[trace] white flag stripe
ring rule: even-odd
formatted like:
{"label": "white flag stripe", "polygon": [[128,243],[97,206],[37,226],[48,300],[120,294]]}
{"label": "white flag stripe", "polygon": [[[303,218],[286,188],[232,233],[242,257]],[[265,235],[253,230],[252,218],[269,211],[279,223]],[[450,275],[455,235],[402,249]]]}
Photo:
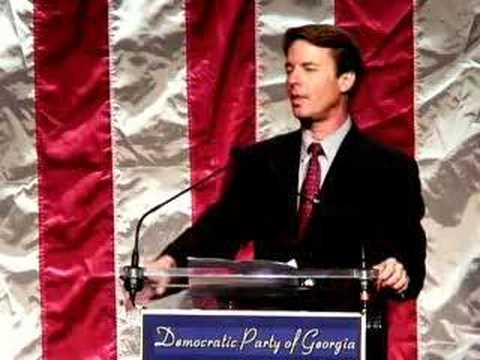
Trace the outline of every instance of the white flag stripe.
{"label": "white flag stripe", "polygon": [[427,266],[427,280],[419,301],[421,312],[421,359],[472,359],[480,357],[479,342],[480,337],[478,300],[480,295],[480,191],[480,128],[479,124],[480,106],[479,68],[480,50],[480,3],[473,1],[450,2],[427,1],[421,3],[416,10],[417,86],[417,157],[419,162],[427,211],[425,226],[429,236]]}
{"label": "white flag stripe", "polygon": [[[480,357],[478,346],[480,313],[478,309],[480,254],[480,179],[479,73],[480,45],[480,5],[471,0],[456,2],[430,0],[417,3],[415,18],[416,36],[416,156],[419,162],[427,210],[425,225],[429,240],[426,286],[420,297],[420,359],[471,359]],[[185,37],[185,4],[183,0],[113,0],[110,4],[110,25],[112,84],[112,125],[114,156],[116,261],[119,266],[127,261],[133,240],[134,224],[142,212],[190,183],[188,151],[188,119],[186,94]],[[0,148],[1,152],[0,173],[0,335],[5,341],[0,348],[0,359],[42,359],[40,291],[38,255],[38,209],[33,60],[33,2],[28,0],[0,1]],[[298,126],[291,116],[284,92],[283,57],[280,47],[281,35],[286,27],[312,22],[333,22],[334,2],[281,2],[257,0],[257,38],[258,80],[257,139],[263,139]],[[191,199],[188,194],[147,221],[142,252],[148,256],[156,254],[190,222]],[[140,341],[138,319],[129,318],[118,305],[118,359],[138,359]],[[116,301],[120,301],[121,295],[118,287]]]}
{"label": "white flag stripe", "polygon": [[0,8],[0,29],[1,33],[0,52],[0,225],[0,338],[4,339],[0,348],[0,359],[35,359],[41,356],[40,306],[38,248],[38,189],[36,160],[33,58],[33,6],[30,1],[18,0],[14,1],[2,1]]}
{"label": "white flag stripe", "polygon": [[258,26],[257,35],[257,79],[258,93],[257,126],[257,139],[262,140],[293,129],[298,128],[298,121],[292,117],[290,106],[286,98],[283,51],[281,46],[283,34],[287,28],[312,23],[334,23],[334,5],[333,0],[317,2],[313,5],[309,2],[289,2],[259,1],[259,9],[257,17]]}
{"label": "white flag stripe", "polygon": [[[184,1],[121,1],[111,2],[110,33],[111,41],[113,146],[114,150],[115,228],[117,267],[128,262],[133,243],[136,223],[141,215],[150,208],[189,185],[190,177],[188,155],[188,123],[186,97],[185,22]],[[151,258],[160,252],[162,247],[190,223],[191,201],[189,194],[148,218],[142,231],[141,250],[142,258]],[[122,359],[133,357],[139,352],[139,324],[128,320],[124,308],[120,303],[117,309],[117,341],[118,357]],[[117,288],[117,301],[122,301],[121,289]]]}

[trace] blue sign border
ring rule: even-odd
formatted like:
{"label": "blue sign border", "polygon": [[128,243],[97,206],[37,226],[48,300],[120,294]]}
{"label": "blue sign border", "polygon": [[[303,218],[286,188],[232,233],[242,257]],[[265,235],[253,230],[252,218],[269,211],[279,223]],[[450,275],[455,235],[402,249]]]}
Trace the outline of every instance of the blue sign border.
{"label": "blue sign border", "polygon": [[361,313],[339,312],[273,311],[205,310],[161,309],[163,310],[142,310],[142,360],[172,359],[181,360],[247,359],[251,360],[280,359],[365,360],[365,339],[366,319]]}

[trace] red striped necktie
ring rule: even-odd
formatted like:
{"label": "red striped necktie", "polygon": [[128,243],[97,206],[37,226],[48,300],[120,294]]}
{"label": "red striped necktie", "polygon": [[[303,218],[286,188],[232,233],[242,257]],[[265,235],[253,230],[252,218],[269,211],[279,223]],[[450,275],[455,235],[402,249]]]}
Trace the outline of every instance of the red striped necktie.
{"label": "red striped necktie", "polygon": [[318,157],[324,153],[322,146],[318,143],[313,143],[308,147],[308,151],[311,155],[308,165],[307,171],[301,188],[300,201],[298,213],[299,225],[298,239],[301,241],[303,238],[313,213],[314,205],[320,189],[321,169]]}

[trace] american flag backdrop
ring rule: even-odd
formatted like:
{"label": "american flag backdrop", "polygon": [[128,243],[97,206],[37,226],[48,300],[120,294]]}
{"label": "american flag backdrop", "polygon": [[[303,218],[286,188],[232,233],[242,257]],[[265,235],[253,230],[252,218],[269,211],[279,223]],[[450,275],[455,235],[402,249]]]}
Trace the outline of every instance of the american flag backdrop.
{"label": "american flag backdrop", "polygon": [[[428,235],[427,280],[417,303],[408,303],[393,309],[406,326],[392,330],[390,359],[480,359],[480,1],[474,0],[111,0],[0,0],[0,359],[138,359],[140,350],[138,316],[124,311],[118,275],[120,267],[128,261],[136,221],[143,212],[226,163],[231,147],[264,139],[297,127],[285,98],[281,36],[287,27],[311,23],[336,23],[353,33],[362,48],[368,71],[353,102],[352,114],[359,126],[374,137],[417,157],[427,210],[424,225]],[[148,220],[144,229],[142,253],[145,258],[154,257],[217,198],[222,180],[182,197]],[[180,301],[179,296],[161,302],[156,306],[173,307]]]}

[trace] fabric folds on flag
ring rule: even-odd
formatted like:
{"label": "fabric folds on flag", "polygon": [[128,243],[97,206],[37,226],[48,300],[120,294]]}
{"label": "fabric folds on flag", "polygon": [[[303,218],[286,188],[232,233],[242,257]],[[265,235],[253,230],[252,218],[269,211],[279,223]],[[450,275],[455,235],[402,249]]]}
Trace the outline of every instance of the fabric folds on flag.
{"label": "fabric folds on flag", "polygon": [[[427,280],[418,301],[390,304],[390,315],[403,325],[389,331],[389,359],[479,359],[479,266],[480,143],[479,112],[480,6],[473,1],[413,0],[359,2],[351,0],[307,1],[234,0],[225,1],[163,0],[76,0],[62,1],[32,0],[0,0],[0,152],[0,335],[9,339],[0,349],[1,359],[139,359],[140,339],[138,318],[123,309],[118,269],[128,261],[136,222],[143,212],[226,163],[232,146],[258,141],[298,127],[285,98],[281,37],[286,28],[307,23],[338,24],[354,34],[363,49],[367,72],[351,112],[360,127],[371,135],[417,158],[427,211],[424,224],[428,237]],[[153,258],[217,198],[222,185],[222,177],[182,197],[147,220],[142,237],[142,258]],[[179,306],[181,293],[156,304],[161,307]]]}

